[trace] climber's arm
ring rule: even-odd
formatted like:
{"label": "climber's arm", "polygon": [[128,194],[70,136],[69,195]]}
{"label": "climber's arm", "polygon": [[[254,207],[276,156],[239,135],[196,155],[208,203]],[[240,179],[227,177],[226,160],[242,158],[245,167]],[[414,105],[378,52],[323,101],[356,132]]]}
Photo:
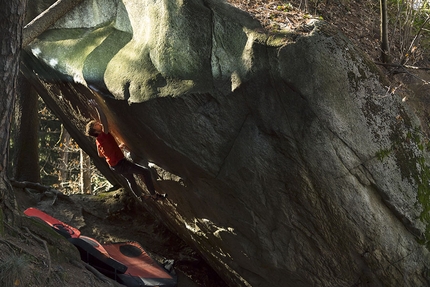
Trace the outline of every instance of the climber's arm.
{"label": "climber's arm", "polygon": [[93,100],[89,100],[90,105],[93,106],[97,113],[98,120],[99,120],[102,125],[103,131],[104,133],[108,133],[109,132],[109,128],[107,119],[105,115],[101,109],[100,108],[96,101],[92,99]]}

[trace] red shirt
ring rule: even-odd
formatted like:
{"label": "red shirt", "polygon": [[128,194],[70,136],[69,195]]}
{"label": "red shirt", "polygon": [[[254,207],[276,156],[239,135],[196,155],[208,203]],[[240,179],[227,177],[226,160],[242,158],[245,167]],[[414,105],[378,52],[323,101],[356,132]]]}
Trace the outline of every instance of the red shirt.
{"label": "red shirt", "polygon": [[122,152],[114,138],[110,133],[106,133],[108,134],[102,132],[97,136],[96,141],[96,145],[98,150],[100,154],[104,156],[109,166],[114,166],[118,164],[118,162],[124,158],[124,156]]}

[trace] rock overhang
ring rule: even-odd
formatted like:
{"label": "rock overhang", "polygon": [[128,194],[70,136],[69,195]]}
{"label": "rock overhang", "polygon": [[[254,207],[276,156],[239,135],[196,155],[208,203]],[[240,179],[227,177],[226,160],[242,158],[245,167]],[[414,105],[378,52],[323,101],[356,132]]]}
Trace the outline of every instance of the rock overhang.
{"label": "rock overhang", "polygon": [[[382,97],[384,90],[372,65],[339,34],[318,21],[304,30],[306,34],[271,37],[241,26],[238,22],[228,23],[231,17],[211,16],[220,31],[228,29],[239,32],[214,35],[201,42],[192,42],[190,37],[186,38],[180,52],[167,55],[152,53],[152,47],[163,47],[160,51],[176,50],[178,37],[167,41],[162,34],[154,34],[153,40],[136,36],[137,22],[130,20],[133,33],[116,29],[113,23],[93,30],[89,43],[101,42],[101,46],[112,33],[126,36],[124,41],[112,42],[122,48],[106,63],[104,50],[93,48],[81,52],[85,57],[74,62],[82,71],[83,80],[95,83],[92,87],[106,92],[97,96],[109,113],[117,135],[128,141],[139,156],[150,158],[188,178],[179,190],[187,192],[187,196],[173,195],[177,207],[166,206],[166,213],[178,216],[169,223],[197,244],[208,260],[226,272],[231,281],[245,286],[247,282],[279,282],[285,274],[266,274],[258,267],[275,265],[282,271],[288,270],[289,278],[307,278],[301,268],[316,255],[311,250],[326,250],[322,257],[333,262],[355,262],[352,258],[369,246],[375,249],[375,257],[364,258],[362,264],[379,264],[376,252],[382,252],[395,261],[396,255],[389,252],[388,246],[395,247],[398,236],[405,238],[407,247],[421,250],[403,229],[405,224],[423,231],[422,223],[416,219],[421,210],[416,205],[413,186],[400,180],[399,171],[391,154],[384,163],[375,156],[379,150],[391,147],[389,135],[394,124],[409,130],[414,117],[407,124],[396,120],[396,114],[406,112],[398,99]],[[206,43],[202,50],[189,54],[200,63],[187,64],[187,58],[175,63],[173,55],[184,55],[191,43]],[[325,282],[329,282],[330,267],[316,264],[311,266],[318,269]],[[298,257],[289,258],[283,242],[298,253],[300,246],[307,250]],[[230,230],[228,244],[220,239],[213,226],[220,230]],[[378,114],[368,110],[369,103],[379,106]],[[378,224],[391,223],[392,229],[378,229]],[[247,276],[243,269],[251,270],[257,276]],[[351,264],[351,273],[358,272],[359,267]],[[199,2],[197,9],[206,11],[207,7]],[[349,232],[336,234],[341,226]],[[366,234],[370,232],[378,239],[374,241]],[[320,226],[315,232],[310,231],[310,226]],[[321,278],[310,278],[308,282],[317,282]],[[259,258],[258,264],[249,258]],[[369,221],[375,225],[365,226]]]}

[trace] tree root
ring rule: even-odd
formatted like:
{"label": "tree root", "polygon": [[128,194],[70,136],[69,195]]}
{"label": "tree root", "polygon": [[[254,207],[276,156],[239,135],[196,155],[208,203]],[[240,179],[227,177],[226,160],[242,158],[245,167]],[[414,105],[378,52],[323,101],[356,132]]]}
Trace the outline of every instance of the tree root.
{"label": "tree root", "polygon": [[[28,251],[19,246],[15,243],[12,241],[5,238],[4,239],[0,239],[0,243],[2,243],[6,245],[12,250],[19,250],[19,252],[24,253],[36,259],[39,259],[34,255],[32,254]],[[23,238],[27,238],[29,236],[24,235],[21,231],[6,223],[5,222],[5,226],[9,228]]]}
{"label": "tree root", "polygon": [[27,252],[17,245],[11,241],[6,239],[0,239],[0,243],[7,245],[11,250],[15,250],[16,249],[20,251],[21,252],[26,252],[27,254]]}
{"label": "tree root", "polygon": [[43,194],[44,195],[48,197],[53,197],[53,201],[52,201],[51,205],[54,205],[57,199],[60,198],[64,199],[68,201],[72,201],[68,196],[63,194],[62,192],[47,186],[37,183],[33,182],[23,181],[22,182],[11,179],[10,181],[13,187],[25,189],[31,189]]}
{"label": "tree root", "polygon": [[48,266],[48,271],[46,276],[44,282],[50,277],[51,269],[51,259],[50,254],[46,241],[42,239],[36,235],[31,232],[26,226],[25,228],[26,230],[35,240],[44,245],[47,254]]}

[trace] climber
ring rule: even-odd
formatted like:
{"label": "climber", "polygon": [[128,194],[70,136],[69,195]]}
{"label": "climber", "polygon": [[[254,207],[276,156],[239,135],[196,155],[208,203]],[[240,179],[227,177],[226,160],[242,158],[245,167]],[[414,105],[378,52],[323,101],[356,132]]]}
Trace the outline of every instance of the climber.
{"label": "climber", "polygon": [[[123,144],[118,145],[108,128],[107,118],[94,100],[90,100],[89,104],[94,107],[98,115],[98,120],[92,120],[86,124],[86,135],[95,137],[98,155],[105,158],[111,169],[117,173],[122,175],[127,181],[132,192],[139,198],[141,194],[134,178],[134,174],[140,175],[144,182],[149,192],[152,199],[161,199],[166,197],[166,194],[162,194],[156,193],[152,179],[150,169],[132,162],[126,159],[121,149]],[[147,198],[148,196],[143,196]]]}

